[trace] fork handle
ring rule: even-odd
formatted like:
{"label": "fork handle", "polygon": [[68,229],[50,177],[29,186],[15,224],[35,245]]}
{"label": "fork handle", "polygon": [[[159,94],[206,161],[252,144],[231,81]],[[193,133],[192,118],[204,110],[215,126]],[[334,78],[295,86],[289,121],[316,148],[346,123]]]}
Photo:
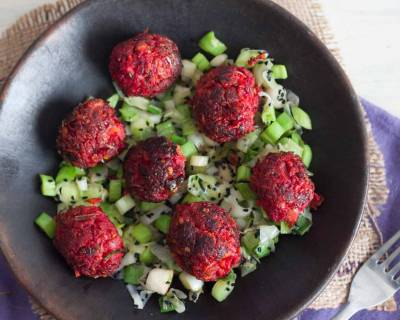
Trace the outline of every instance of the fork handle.
{"label": "fork handle", "polygon": [[332,320],[348,320],[356,313],[362,309],[363,308],[357,305],[357,304],[350,302],[349,302],[345,304],[345,305],[336,316],[331,319]]}

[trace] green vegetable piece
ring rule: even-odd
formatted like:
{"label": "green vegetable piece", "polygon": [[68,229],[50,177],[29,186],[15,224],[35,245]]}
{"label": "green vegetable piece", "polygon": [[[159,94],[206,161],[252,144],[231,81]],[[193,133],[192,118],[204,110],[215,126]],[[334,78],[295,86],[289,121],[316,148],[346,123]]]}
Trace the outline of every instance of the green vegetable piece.
{"label": "green vegetable piece", "polygon": [[139,207],[142,212],[147,212],[156,208],[160,206],[163,203],[158,203],[142,201]]}
{"label": "green vegetable piece", "polygon": [[185,197],[183,198],[182,203],[188,203],[199,202],[204,201],[201,197],[195,196],[190,193],[187,193]]}
{"label": "green vegetable piece", "polygon": [[297,132],[293,132],[291,136],[291,139],[297,144],[301,147],[305,146],[304,145],[304,142],[301,137]]}
{"label": "green vegetable piece", "polygon": [[106,202],[101,202],[100,206],[104,213],[108,216],[111,221],[115,226],[119,226],[125,222],[123,216],[113,204]]}
{"label": "green vegetable piece", "polygon": [[294,121],[293,119],[288,113],[284,112],[278,116],[276,120],[281,126],[284,130],[286,132],[290,130],[294,127]]}
{"label": "green vegetable piece", "polygon": [[116,177],[119,179],[122,179],[123,177],[123,166],[121,165],[118,169],[116,173]]}
{"label": "green vegetable piece", "polygon": [[199,52],[192,58],[192,62],[196,64],[197,68],[201,71],[205,71],[209,69],[211,66],[209,61],[203,54]]}
{"label": "green vegetable piece", "polygon": [[271,69],[271,74],[273,78],[278,79],[287,79],[288,76],[286,66],[284,65],[273,65]]}
{"label": "green vegetable piece", "polygon": [[261,133],[260,137],[264,142],[269,143],[275,144],[276,142],[285,132],[284,128],[277,122],[273,122]]}
{"label": "green vegetable piece", "polygon": [[304,164],[307,168],[310,166],[312,159],[312,150],[310,146],[306,144],[303,147],[302,159]]}
{"label": "green vegetable piece", "polygon": [[181,145],[185,144],[187,140],[183,137],[176,135],[172,135],[171,137],[171,141],[176,144]]}
{"label": "green vegetable piece", "polygon": [[152,104],[149,104],[147,107],[147,112],[151,113],[152,114],[161,115],[162,113],[162,109]]}
{"label": "green vegetable piece", "polygon": [[152,252],[151,251],[149,247],[148,247],[140,254],[139,258],[140,262],[145,264],[148,265],[152,263],[156,258]]}
{"label": "green vegetable piece", "polygon": [[265,104],[261,115],[262,122],[266,124],[269,124],[276,120],[275,108],[274,107],[267,104]]}
{"label": "green vegetable piece", "polygon": [[200,39],[199,43],[199,47],[203,50],[215,56],[221,54],[227,50],[227,48],[225,44],[215,37],[215,33],[212,31],[210,31]]}
{"label": "green vegetable piece", "polygon": [[214,285],[211,292],[212,296],[219,302],[221,302],[225,300],[233,290],[237,275],[232,271],[228,274],[228,276],[224,278],[217,281]]}
{"label": "green vegetable piece", "polygon": [[306,129],[311,130],[312,128],[312,124],[311,120],[309,116],[304,110],[299,107],[295,106],[294,106],[290,108],[294,119],[300,126]]}
{"label": "green vegetable piece", "polygon": [[51,176],[45,175],[41,174],[43,175],[40,175],[41,183],[41,191],[42,195],[47,196],[53,197],[56,196],[56,184],[54,178]]}
{"label": "green vegetable piece", "polygon": [[182,133],[184,136],[188,136],[196,133],[197,131],[197,129],[194,123],[191,118],[186,120],[182,123]]}
{"label": "green vegetable piece", "polygon": [[57,174],[55,181],[57,185],[58,184],[62,182],[72,181],[77,177],[84,176],[85,174],[85,170],[71,165],[67,165],[62,167],[61,167]]}
{"label": "green vegetable piece", "polygon": [[109,183],[109,189],[108,198],[110,202],[114,202],[121,198],[122,194],[122,180],[118,179],[111,179]]}
{"label": "green vegetable piece", "polygon": [[288,224],[286,222],[282,221],[280,223],[280,233],[283,234],[290,234],[292,230],[292,228],[288,226]]}
{"label": "green vegetable piece", "polygon": [[256,270],[257,269],[257,265],[256,261],[250,260],[251,261],[246,261],[242,264],[241,264],[240,268],[241,272],[241,277],[244,277],[250,273]]}
{"label": "green vegetable piece", "polygon": [[55,234],[56,225],[55,221],[51,216],[44,212],[42,212],[35,220],[35,224],[51,239],[53,239]]}
{"label": "green vegetable piece", "polygon": [[251,255],[254,253],[254,249],[258,246],[259,242],[259,239],[256,238],[254,232],[247,232],[242,236],[241,241],[243,245],[249,254]]}
{"label": "green vegetable piece", "polygon": [[257,199],[257,195],[251,190],[249,183],[245,183],[241,182],[235,184],[236,189],[239,191],[242,196],[244,200],[255,200]]}
{"label": "green vegetable piece", "polygon": [[103,183],[107,178],[108,172],[108,168],[104,165],[96,165],[98,166],[89,169],[88,177],[89,177],[90,182]]}
{"label": "green vegetable piece", "polygon": [[125,102],[124,102],[122,106],[119,110],[121,117],[124,121],[129,122],[133,121],[139,114],[140,113],[138,109],[129,105]]}
{"label": "green vegetable piece", "polygon": [[187,119],[191,118],[191,107],[189,105],[185,104],[179,104],[181,105],[177,105],[176,108],[178,111],[183,117],[183,118]]}
{"label": "green vegetable piece", "polygon": [[293,229],[293,233],[301,236],[308,232],[312,225],[312,220],[307,218],[304,214],[299,215],[299,216]]}
{"label": "green vegetable piece", "polygon": [[263,54],[265,54],[265,58],[258,60],[261,61],[266,61],[266,57],[267,57],[266,51],[262,50],[248,49],[242,49],[235,62],[235,65],[242,67],[249,67],[253,66],[249,64],[250,60],[250,59],[255,58]]}
{"label": "green vegetable piece", "polygon": [[152,233],[150,228],[142,223],[140,223],[138,224],[133,226],[131,231],[131,235],[138,241],[142,244],[144,244],[150,242],[152,239]]}
{"label": "green vegetable piece", "polygon": [[301,147],[295,142],[290,138],[286,137],[283,137],[279,142],[279,148],[281,151],[288,152],[292,152],[297,155],[301,157],[302,156],[303,148]]}
{"label": "green vegetable piece", "polygon": [[111,96],[107,99],[108,104],[113,108],[115,108],[117,105],[119,101],[119,95],[117,94],[115,94]]}
{"label": "green vegetable piece", "polygon": [[181,145],[181,150],[183,154],[186,158],[188,158],[194,154],[198,153],[197,152],[196,146],[191,141],[187,141],[185,144]]}
{"label": "green vegetable piece", "polygon": [[175,134],[175,129],[173,124],[171,120],[167,120],[169,121],[166,121],[157,125],[156,128],[158,135],[162,136],[169,137]]}
{"label": "green vegetable piece", "polygon": [[135,140],[140,141],[146,140],[148,138],[152,136],[153,132],[152,128],[148,127],[143,128],[139,128],[131,127],[131,131],[133,136]]}
{"label": "green vegetable piece", "polygon": [[145,271],[145,267],[143,265],[137,264],[133,264],[135,265],[130,265],[125,267],[123,270],[123,279],[125,283],[136,285],[139,285],[141,277],[143,276]]}
{"label": "green vegetable piece", "polygon": [[155,223],[155,227],[160,231],[166,234],[168,233],[171,220],[171,217],[168,215],[161,215],[160,217],[156,219]]}
{"label": "green vegetable piece", "polygon": [[175,311],[175,305],[172,303],[171,302],[169,298],[164,296],[160,296],[158,302],[159,300],[160,312],[162,313],[166,313]]}
{"label": "green vegetable piece", "polygon": [[239,182],[246,182],[250,181],[251,172],[251,168],[245,165],[242,165],[238,167],[236,177],[236,181]]}

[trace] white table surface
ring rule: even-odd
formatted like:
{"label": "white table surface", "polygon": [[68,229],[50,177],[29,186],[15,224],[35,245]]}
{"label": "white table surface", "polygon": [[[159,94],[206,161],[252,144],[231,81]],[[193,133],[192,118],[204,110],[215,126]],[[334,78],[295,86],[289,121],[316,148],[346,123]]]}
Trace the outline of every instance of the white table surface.
{"label": "white table surface", "polygon": [[[358,93],[396,116],[400,117],[400,14],[400,0],[320,0],[339,44],[347,71],[354,86]],[[19,16],[40,5],[51,2],[55,0],[0,0],[0,32],[4,30],[14,22]]]}

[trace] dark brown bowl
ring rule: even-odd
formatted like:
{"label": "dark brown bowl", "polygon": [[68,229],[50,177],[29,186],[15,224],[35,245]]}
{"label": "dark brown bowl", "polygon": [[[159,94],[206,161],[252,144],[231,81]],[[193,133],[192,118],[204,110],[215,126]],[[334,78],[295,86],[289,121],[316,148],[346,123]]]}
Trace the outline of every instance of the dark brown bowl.
{"label": "dark brown bowl", "polygon": [[38,173],[53,172],[59,160],[55,150],[56,129],[63,117],[79,102],[88,96],[108,97],[113,91],[107,68],[107,60],[113,45],[148,27],[153,32],[166,34],[177,42],[184,57],[190,57],[198,50],[197,41],[207,30],[215,30],[229,47],[229,53],[235,55],[241,47],[267,48],[277,61],[287,65],[291,77],[284,83],[301,97],[302,105],[313,117],[314,129],[305,138],[313,146],[314,158],[311,170],[315,173],[314,180],[320,193],[327,199],[314,216],[315,223],[310,233],[303,237],[288,236],[281,238],[277,252],[265,259],[258,270],[240,281],[229,299],[219,304],[206,293],[197,304],[187,304],[188,310],[184,315],[169,314],[168,318],[207,319],[286,319],[292,317],[308,304],[322,289],[335,271],[347,251],[359,224],[367,188],[367,149],[363,119],[355,93],[339,65],[323,44],[295,17],[271,2],[255,0],[205,0],[201,1],[173,0],[112,0],[87,1],[71,12],[41,37],[27,53],[12,74],[1,95],[0,130],[0,245],[7,259],[21,283],[42,305],[59,319],[161,319],[156,299],[152,300],[144,311],[135,310],[123,283],[109,279],[74,279],[72,273],[49,241],[33,224],[34,218],[42,211],[54,213],[56,209],[53,201],[44,199],[39,193]]}

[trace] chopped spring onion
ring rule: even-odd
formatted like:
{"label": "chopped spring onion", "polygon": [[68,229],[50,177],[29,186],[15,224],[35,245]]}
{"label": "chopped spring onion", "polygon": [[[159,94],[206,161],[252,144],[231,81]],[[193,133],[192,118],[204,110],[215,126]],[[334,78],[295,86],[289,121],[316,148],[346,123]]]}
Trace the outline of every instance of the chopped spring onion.
{"label": "chopped spring onion", "polygon": [[131,233],[132,237],[138,241],[139,241],[139,243],[143,244],[147,243],[151,241],[153,237],[151,229],[146,225],[142,224],[144,223],[140,223],[136,225],[134,225],[131,229]]}
{"label": "chopped spring onion", "polygon": [[133,285],[128,284],[126,287],[134,303],[135,308],[139,309],[143,309],[147,302],[150,298],[152,294],[153,293],[147,290],[138,291],[138,288]]}
{"label": "chopped spring onion", "polygon": [[264,124],[269,124],[276,120],[275,110],[272,106],[267,103],[266,103],[263,108],[263,110],[261,114],[261,118]]}
{"label": "chopped spring onion", "polygon": [[216,201],[224,197],[227,188],[226,184],[222,184],[218,182],[216,178],[213,176],[202,174],[197,174],[189,176],[188,181],[188,192],[195,196],[203,198],[205,200],[212,201]]}
{"label": "chopped spring onion", "polygon": [[56,224],[54,220],[51,216],[44,212],[42,212],[35,220],[35,224],[44,232],[45,232],[48,237],[52,239],[53,239],[55,234]]}
{"label": "chopped spring onion", "polygon": [[56,191],[56,184],[54,178],[50,176],[41,174],[40,176],[41,182],[41,191],[42,195],[47,196],[53,197],[56,196],[57,192]]}
{"label": "chopped spring onion", "polygon": [[151,113],[152,114],[161,115],[162,113],[162,109],[152,104],[149,104],[147,107],[147,112]]}
{"label": "chopped spring onion", "polygon": [[183,67],[182,69],[181,76],[184,81],[191,79],[196,71],[196,64],[191,61],[184,59],[182,62]]}
{"label": "chopped spring onion", "polygon": [[205,71],[209,69],[211,67],[210,64],[209,60],[207,59],[205,55],[199,52],[192,58],[192,61],[197,67],[200,71]]}
{"label": "chopped spring onion", "polygon": [[124,256],[121,261],[120,268],[123,268],[129,265],[135,264],[137,260],[134,253],[132,252],[127,252]]}
{"label": "chopped spring onion", "polygon": [[101,184],[97,183],[89,183],[88,186],[87,191],[83,192],[82,193],[82,198],[85,199],[94,199],[99,198],[103,200],[106,198],[107,194],[107,192]]}
{"label": "chopped spring onion", "polygon": [[257,198],[256,194],[251,190],[249,183],[245,183],[241,182],[235,184],[236,189],[239,191],[242,196],[244,200],[256,200]]}
{"label": "chopped spring onion", "polygon": [[179,274],[179,278],[185,288],[193,292],[195,292],[199,291],[203,288],[204,282],[185,272],[183,272]]}
{"label": "chopped spring onion", "polygon": [[125,102],[119,110],[121,117],[124,121],[130,122],[137,118],[140,113],[138,109],[129,105],[126,103]]}
{"label": "chopped spring onion", "polygon": [[149,247],[147,247],[141,252],[139,258],[140,262],[144,264],[149,265],[153,263],[156,257],[154,255]]}
{"label": "chopped spring onion", "polygon": [[245,165],[242,165],[238,167],[236,175],[236,181],[239,182],[246,182],[250,181],[251,172],[251,168]]}
{"label": "chopped spring onion", "polygon": [[117,158],[115,158],[111,160],[106,163],[106,166],[110,169],[114,171],[117,171],[121,165],[120,160]]}
{"label": "chopped spring onion", "polygon": [[182,203],[187,203],[200,202],[205,200],[200,197],[196,196],[195,196],[190,193],[186,194],[186,195],[182,201]]}
{"label": "chopped spring onion", "polygon": [[119,101],[119,97],[120,98],[118,94],[115,94],[111,96],[107,99],[108,104],[113,108],[115,108],[117,105]]}
{"label": "chopped spring onion", "polygon": [[142,201],[139,206],[140,210],[143,212],[147,212],[157,208],[161,206],[160,205],[163,203],[158,203]]}
{"label": "chopped spring onion", "polygon": [[285,129],[277,122],[273,122],[261,133],[260,137],[264,142],[269,143],[275,144],[276,141],[285,133]]}
{"label": "chopped spring onion", "polygon": [[245,153],[247,152],[249,148],[253,145],[258,138],[259,135],[261,131],[260,129],[256,129],[238,140],[237,143],[237,149]]}
{"label": "chopped spring onion", "polygon": [[192,141],[187,141],[185,144],[181,145],[181,150],[183,154],[186,158],[188,158],[197,153],[197,150],[195,146]]}
{"label": "chopped spring onion", "polygon": [[102,202],[100,205],[101,208],[106,214],[115,226],[120,225],[124,222],[124,218],[114,205],[110,203],[106,202]]}
{"label": "chopped spring onion", "polygon": [[174,270],[181,271],[176,265],[169,249],[167,246],[163,246],[158,244],[153,244],[150,249],[151,251],[157,259],[167,266],[168,269],[172,269]]}
{"label": "chopped spring onion", "polygon": [[68,165],[61,167],[56,176],[55,181],[58,184],[64,181],[64,182],[68,181],[72,181],[77,177],[84,176],[85,174],[85,170],[71,165]]}
{"label": "chopped spring onion", "polygon": [[88,178],[85,176],[84,176],[76,179],[76,183],[79,190],[82,196],[84,192],[86,192],[88,189]]}
{"label": "chopped spring onion", "polygon": [[192,118],[191,117],[191,109],[189,105],[185,104],[180,104],[176,106],[176,108],[181,115],[186,119]]}
{"label": "chopped spring onion", "polygon": [[290,138],[285,137],[281,139],[278,144],[278,147],[280,151],[288,152],[292,152],[297,155],[301,157],[303,152],[303,148],[301,147],[295,142]]}
{"label": "chopped spring onion", "polygon": [[253,74],[255,79],[258,86],[261,86],[265,84],[266,83],[266,79],[265,74],[268,73],[268,68],[266,64],[256,64],[253,68]]}
{"label": "chopped spring onion", "polygon": [[279,65],[275,64],[277,65],[273,65],[271,69],[272,73],[271,73],[273,78],[278,79],[287,79],[288,76],[286,66],[284,65]]}
{"label": "chopped spring onion", "polygon": [[135,206],[135,202],[131,196],[129,195],[125,195],[117,201],[116,200],[115,205],[120,213],[123,215],[124,214],[130,210]]}
{"label": "chopped spring onion", "polygon": [[190,159],[190,165],[196,167],[206,167],[208,164],[208,160],[209,160],[208,156],[193,155]]}
{"label": "chopped spring onion", "polygon": [[180,300],[182,299],[186,299],[187,296],[181,291],[176,289],[170,289],[166,295],[159,298],[160,312],[163,313],[175,311],[178,313],[183,313],[185,310],[185,304]]}
{"label": "chopped spring onion", "polygon": [[107,178],[108,174],[108,167],[104,165],[99,165],[95,167],[89,169],[88,177],[90,182],[93,183],[100,183],[104,182]]}
{"label": "chopped spring onion", "polygon": [[183,137],[176,135],[172,135],[170,138],[172,142],[176,144],[181,145],[185,144],[187,140]]}
{"label": "chopped spring onion", "polygon": [[225,52],[227,49],[226,45],[220,41],[220,40],[215,37],[215,33],[212,31],[210,31],[200,39],[199,43],[199,47],[203,50],[215,56],[217,56]]}
{"label": "chopped spring onion", "polygon": [[291,135],[291,139],[297,144],[302,147],[304,146],[304,143],[301,137],[297,132],[293,132]]}
{"label": "chopped spring onion", "polygon": [[196,132],[195,133],[188,136],[187,139],[192,142],[195,146],[196,148],[200,150],[205,144],[205,142],[202,135],[200,133]]}
{"label": "chopped spring onion", "polygon": [[150,121],[145,119],[145,118],[140,117],[131,122],[130,128],[133,136],[135,140],[140,141],[144,140],[152,136],[153,134],[153,129],[154,123],[150,122]]}
{"label": "chopped spring onion", "polygon": [[138,96],[134,96],[130,97],[127,97],[124,99],[127,104],[131,106],[136,107],[144,111],[147,111],[147,108],[150,102],[148,99]]}
{"label": "chopped spring onion", "polygon": [[109,182],[109,187],[108,198],[110,202],[114,202],[121,198],[122,192],[122,180],[120,179],[111,179]]}
{"label": "chopped spring onion", "polygon": [[308,168],[310,166],[312,159],[312,150],[310,146],[306,144],[306,145],[303,146],[303,150],[302,157],[301,155],[304,165]]}
{"label": "chopped spring onion", "polygon": [[261,58],[256,60],[261,61],[266,61],[267,55],[266,51],[264,50],[259,50],[249,49],[245,48],[247,49],[242,49],[235,62],[235,65],[242,67],[252,67],[251,59],[255,59],[255,58],[259,57]]}
{"label": "chopped spring onion", "polygon": [[311,130],[312,128],[312,123],[310,118],[308,114],[302,109],[296,106],[293,106],[291,109],[293,116],[294,120],[302,127],[306,129]]}
{"label": "chopped spring onion", "polygon": [[272,225],[260,225],[257,230],[250,230],[245,233],[241,240],[248,253],[253,256],[257,258],[261,258],[266,256],[275,250],[275,244],[277,243],[279,235],[279,230],[276,226]]}
{"label": "chopped spring onion", "polygon": [[149,290],[157,293],[161,295],[165,295],[170,287],[172,282],[174,272],[172,270],[157,268],[153,268],[149,273],[146,280],[145,287]]}
{"label": "chopped spring onion", "polygon": [[293,233],[294,234],[303,235],[307,232],[308,232],[312,225],[312,217],[308,210],[307,212],[309,214],[300,214],[292,231]]}
{"label": "chopped spring onion", "polygon": [[57,184],[57,189],[56,187],[58,197],[60,201],[66,204],[73,204],[80,200],[81,199],[80,194],[80,192],[75,182],[69,181],[67,182],[62,182],[59,184]]}
{"label": "chopped spring onion", "polygon": [[284,130],[286,132],[290,130],[294,127],[294,121],[293,119],[288,113],[284,112],[278,116],[276,120],[281,126]]}
{"label": "chopped spring onion", "polygon": [[156,128],[158,135],[162,136],[169,137],[175,134],[175,129],[173,124],[171,120],[167,120],[169,121],[166,121],[157,125]]}
{"label": "chopped spring onion", "polygon": [[201,71],[197,69],[194,74],[192,78],[192,82],[195,86],[197,82],[202,76],[203,74],[203,72],[201,72]]}
{"label": "chopped spring onion", "polygon": [[185,103],[186,98],[188,98],[191,94],[191,89],[187,87],[179,85],[176,85],[174,89],[174,93],[173,98],[175,105],[177,105]]}
{"label": "chopped spring onion", "polygon": [[246,261],[240,265],[241,277],[244,277],[250,273],[256,270],[257,268],[257,262],[255,259],[251,259]]}
{"label": "chopped spring onion", "polygon": [[186,119],[182,124],[182,134],[185,136],[189,136],[195,134],[197,131],[196,127],[192,119]]}
{"label": "chopped spring onion", "polygon": [[221,54],[219,55],[214,57],[210,62],[210,63],[212,67],[217,67],[222,65],[227,61],[228,57],[228,55],[226,54]]}
{"label": "chopped spring onion", "polygon": [[290,234],[292,230],[291,226],[290,228],[289,226],[286,222],[282,221],[280,223],[280,233],[283,234]]}
{"label": "chopped spring onion", "polygon": [[228,276],[224,278],[217,281],[214,285],[211,292],[212,296],[219,302],[221,302],[226,299],[233,290],[236,279],[236,275],[232,270],[228,275]]}
{"label": "chopped spring onion", "polygon": [[138,264],[134,264],[136,265],[130,265],[126,266],[123,270],[123,279],[125,283],[136,285],[140,284],[141,279],[145,273],[145,266]]}
{"label": "chopped spring onion", "polygon": [[168,233],[171,220],[171,217],[168,215],[163,215],[165,214],[161,215],[160,216],[155,222],[155,227],[160,231],[165,234],[167,234]]}
{"label": "chopped spring onion", "polygon": [[160,204],[159,206],[141,215],[139,220],[143,223],[147,225],[149,225],[151,224],[161,216],[161,214],[170,212],[171,210],[171,208],[163,204]]}

